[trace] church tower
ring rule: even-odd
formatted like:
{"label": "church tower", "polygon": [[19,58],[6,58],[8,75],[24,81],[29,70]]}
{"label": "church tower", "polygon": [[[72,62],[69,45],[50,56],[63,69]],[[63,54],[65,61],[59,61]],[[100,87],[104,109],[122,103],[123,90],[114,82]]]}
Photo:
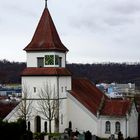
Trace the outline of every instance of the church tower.
{"label": "church tower", "polygon": [[[59,108],[59,132],[63,132],[66,127],[68,126],[67,121],[67,90],[71,90],[71,74],[66,67],[66,55],[68,51],[68,50],[63,44],[61,41],[54,24],[48,9],[47,6],[47,2],[46,0],[46,5],[35,32],[33,37],[31,41],[24,49],[26,51],[27,57],[27,66],[22,73],[22,88],[26,88],[28,90],[28,94],[27,98],[33,102],[31,108],[32,106],[32,116],[29,121],[29,122],[31,126],[31,131],[35,132],[39,131],[43,131],[46,129],[43,127],[49,127],[44,125],[48,124],[49,123],[43,120],[44,116],[35,108],[38,108],[37,102],[40,100],[39,95],[40,91],[45,89],[45,86],[49,87],[51,92],[55,90],[57,94],[60,101]],[[55,124],[52,124],[52,129],[54,125]]]}

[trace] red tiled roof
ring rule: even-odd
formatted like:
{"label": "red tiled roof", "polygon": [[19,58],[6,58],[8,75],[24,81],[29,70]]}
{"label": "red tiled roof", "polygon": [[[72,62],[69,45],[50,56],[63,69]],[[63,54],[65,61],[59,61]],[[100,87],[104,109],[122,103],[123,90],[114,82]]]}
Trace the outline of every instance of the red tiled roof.
{"label": "red tiled roof", "polygon": [[104,105],[103,108],[100,113],[101,113],[101,115],[117,116],[123,116],[129,111],[130,105],[130,100],[106,100]]}
{"label": "red tiled roof", "polygon": [[73,79],[72,84],[72,91],[70,93],[80,102],[90,111],[94,114],[96,115],[98,109],[101,101],[102,97],[105,96],[105,98],[109,98],[106,96],[97,88],[95,87],[97,86],[93,85],[93,83],[86,79]]}
{"label": "red tiled roof", "polygon": [[37,68],[31,67],[29,68],[25,68],[23,71],[21,75],[24,76],[58,76],[56,75],[61,76],[71,76],[71,73],[65,68],[63,68],[49,67],[50,68],[46,67],[48,68],[42,67],[44,68]]}
{"label": "red tiled roof", "polygon": [[[95,115],[97,114],[97,111],[100,111],[100,115],[119,116],[124,116],[128,111],[130,107],[130,101],[128,100],[114,100],[110,99],[96,87],[93,83],[86,79],[73,79],[72,84],[72,91],[70,91],[71,95],[74,97],[82,104],[92,113]],[[104,97],[104,99],[102,98]],[[102,100],[103,99],[103,102]]]}
{"label": "red tiled roof", "polygon": [[28,45],[28,46],[23,49],[26,51],[56,51],[65,52],[69,50],[62,44],[62,43],[60,39],[54,24],[49,12],[48,8],[45,8],[43,13],[36,30],[31,42]]}
{"label": "red tiled roof", "polygon": [[17,106],[17,103],[4,103],[0,102],[0,118],[3,119]]}

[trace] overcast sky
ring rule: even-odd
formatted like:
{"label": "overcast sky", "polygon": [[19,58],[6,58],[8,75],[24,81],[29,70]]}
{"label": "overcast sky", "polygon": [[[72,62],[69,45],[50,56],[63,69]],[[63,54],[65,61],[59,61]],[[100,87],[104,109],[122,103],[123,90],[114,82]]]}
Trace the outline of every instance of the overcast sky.
{"label": "overcast sky", "polygon": [[[63,43],[69,50],[67,57],[67,61],[71,63],[75,63],[114,62],[140,62],[140,0],[79,0],[48,0],[48,6],[52,17],[58,32]],[[31,40],[39,20],[44,9],[45,0],[4,0],[0,0],[0,59],[7,59],[11,61],[18,61],[22,62],[26,61],[26,54],[23,49]]]}

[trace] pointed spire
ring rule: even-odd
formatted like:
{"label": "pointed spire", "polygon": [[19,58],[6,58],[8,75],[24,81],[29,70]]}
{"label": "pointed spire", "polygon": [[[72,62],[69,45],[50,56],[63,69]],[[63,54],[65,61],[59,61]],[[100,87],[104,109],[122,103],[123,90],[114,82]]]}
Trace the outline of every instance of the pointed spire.
{"label": "pointed spire", "polygon": [[[60,39],[54,24],[50,14],[48,8],[45,8],[40,20],[33,37],[31,41],[27,46],[27,47],[24,48],[25,51],[52,51],[67,52],[68,50],[63,44]],[[46,0],[45,0],[46,2],[48,1]]]}
{"label": "pointed spire", "polygon": [[45,8],[47,8],[47,0],[45,0]]}

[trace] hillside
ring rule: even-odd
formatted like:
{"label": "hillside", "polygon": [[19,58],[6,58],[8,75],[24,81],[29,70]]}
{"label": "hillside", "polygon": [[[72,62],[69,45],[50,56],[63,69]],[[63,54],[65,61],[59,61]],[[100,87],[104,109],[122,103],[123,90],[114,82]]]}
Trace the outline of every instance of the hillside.
{"label": "hillside", "polygon": [[25,68],[26,64],[24,63],[14,62],[10,62],[4,59],[5,60],[0,60],[0,84],[2,84],[9,83],[7,84],[16,83],[20,83],[20,79],[21,79],[20,77],[21,71]]}
{"label": "hillside", "polygon": [[[86,77],[93,81],[94,83],[105,82],[109,83],[113,82],[122,83],[129,83],[127,82],[135,83],[140,86],[140,63],[127,64],[125,63],[121,64],[117,63],[100,63],[98,64],[67,64],[67,68],[71,71],[74,77]],[[6,60],[0,60],[0,83],[20,83],[20,75],[22,71],[26,66],[26,64],[24,63],[14,62],[10,62]]]}
{"label": "hillside", "polygon": [[108,63],[104,64],[104,63],[102,64],[70,64],[66,66],[72,71],[72,73],[76,76],[83,76],[88,78],[94,82],[95,83],[105,82],[109,83],[113,82],[122,83],[127,83],[131,82],[132,83],[137,83],[135,84],[140,85],[140,63],[136,63],[129,65],[131,64],[122,63],[124,64],[114,63]]}

